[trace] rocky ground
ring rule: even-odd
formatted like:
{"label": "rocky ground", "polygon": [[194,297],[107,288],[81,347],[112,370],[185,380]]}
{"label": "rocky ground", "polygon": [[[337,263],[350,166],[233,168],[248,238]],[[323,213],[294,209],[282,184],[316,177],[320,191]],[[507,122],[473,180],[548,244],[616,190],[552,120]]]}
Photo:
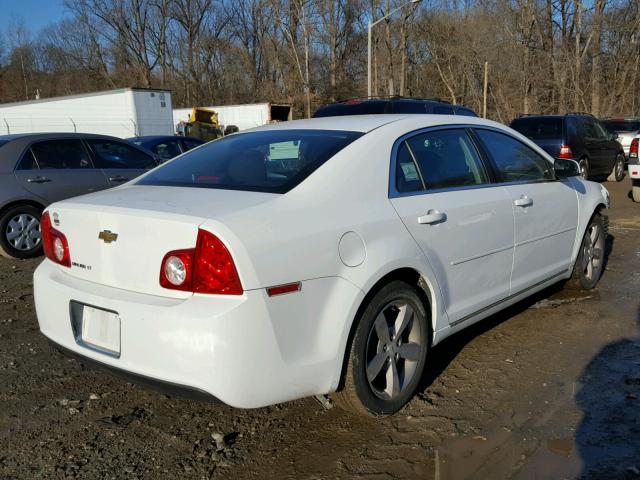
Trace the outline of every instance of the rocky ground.
{"label": "rocky ground", "polygon": [[433,350],[420,394],[398,415],[381,420],[354,417],[337,409],[325,410],[312,398],[263,409],[245,411],[217,405],[172,398],[128,384],[99,370],[89,369],[53,350],[39,333],[32,298],[32,272],[40,260],[18,261],[0,260],[0,479],[71,478],[93,479],[120,478],[279,478],[370,478],[481,479],[640,478],[640,206],[629,199],[630,181],[607,185],[613,195],[608,266],[597,290],[579,295],[554,287],[445,341]]}

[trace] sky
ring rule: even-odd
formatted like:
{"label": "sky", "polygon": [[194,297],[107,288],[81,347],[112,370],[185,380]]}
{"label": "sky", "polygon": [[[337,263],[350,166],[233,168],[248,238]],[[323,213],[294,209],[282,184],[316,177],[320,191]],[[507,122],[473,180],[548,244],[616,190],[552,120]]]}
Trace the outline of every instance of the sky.
{"label": "sky", "polygon": [[0,32],[4,33],[11,25],[14,19],[20,19],[24,21],[24,25],[31,33],[36,34],[41,28],[58,21],[66,16],[64,7],[63,0],[0,0]]}

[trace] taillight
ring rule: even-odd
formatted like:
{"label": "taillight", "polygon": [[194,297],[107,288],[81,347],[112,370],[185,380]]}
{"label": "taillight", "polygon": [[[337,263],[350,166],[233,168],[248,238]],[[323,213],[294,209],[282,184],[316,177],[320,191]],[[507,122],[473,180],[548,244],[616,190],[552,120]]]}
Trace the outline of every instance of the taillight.
{"label": "taillight", "polygon": [[48,212],[46,212],[42,215],[40,224],[43,249],[47,258],[56,263],[66,267],[71,267],[71,262],[68,242],[65,235],[51,226],[51,220]]}
{"label": "taillight", "polygon": [[630,145],[629,154],[629,158],[638,158],[639,143],[639,139],[638,138],[634,138],[631,143]]}
{"label": "taillight", "polygon": [[200,229],[198,235],[195,249],[178,250],[167,253],[163,259],[160,274],[160,283],[163,288],[208,294],[241,295],[243,290],[232,256],[220,239],[210,232]]}
{"label": "taillight", "polygon": [[560,151],[559,158],[573,159],[573,154],[571,149],[568,145],[564,144],[562,144],[560,148]]}

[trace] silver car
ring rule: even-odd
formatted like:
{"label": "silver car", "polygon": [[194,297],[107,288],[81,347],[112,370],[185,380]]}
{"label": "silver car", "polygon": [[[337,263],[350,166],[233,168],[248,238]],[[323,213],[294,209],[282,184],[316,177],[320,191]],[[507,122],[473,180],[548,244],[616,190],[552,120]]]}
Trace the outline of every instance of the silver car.
{"label": "silver car", "polygon": [[42,210],[51,203],[68,198],[113,187],[136,177],[158,164],[157,158],[150,153],[128,142],[113,137],[88,134],[62,133],[45,134],[23,134],[0,136],[0,255],[16,258],[28,258],[41,254],[40,219]]}
{"label": "silver car", "polygon": [[610,133],[618,135],[618,140],[623,147],[624,152],[627,162],[629,158],[629,149],[632,141],[636,136],[640,135],[640,118],[608,118],[601,121]]}

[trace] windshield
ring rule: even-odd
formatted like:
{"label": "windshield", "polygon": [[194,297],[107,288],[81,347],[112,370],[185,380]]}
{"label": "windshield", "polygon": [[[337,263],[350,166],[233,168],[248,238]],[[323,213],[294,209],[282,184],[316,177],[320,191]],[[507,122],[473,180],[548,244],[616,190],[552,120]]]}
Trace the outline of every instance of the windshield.
{"label": "windshield", "polygon": [[180,186],[255,191],[277,193],[285,193],[300,183],[321,165],[363,134],[359,132],[320,130],[272,130],[231,135],[189,152],[157,169],[137,182],[142,185]]}
{"label": "windshield", "polygon": [[538,118],[520,118],[513,120],[510,127],[527,137],[534,140],[543,139],[563,139],[563,122],[561,118],[552,117],[550,118]]}
{"label": "windshield", "polygon": [[610,133],[627,132],[632,132],[640,130],[640,121],[615,121],[610,120],[606,121],[603,121],[604,126],[608,129]]}

